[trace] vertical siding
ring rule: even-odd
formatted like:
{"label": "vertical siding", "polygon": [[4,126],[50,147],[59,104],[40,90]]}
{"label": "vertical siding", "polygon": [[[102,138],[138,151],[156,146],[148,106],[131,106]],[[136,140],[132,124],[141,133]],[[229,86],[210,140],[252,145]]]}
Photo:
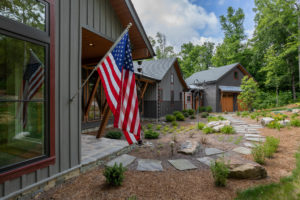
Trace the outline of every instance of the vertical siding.
{"label": "vertical siding", "polygon": [[205,86],[204,101],[204,106],[211,106],[213,110],[213,112],[216,112],[217,107],[216,103],[217,99],[217,95],[216,93],[217,89],[215,84],[211,84],[213,85],[207,85]]}
{"label": "vertical siding", "polygon": [[0,185],[0,198],[4,196],[43,180],[56,174],[64,171],[80,164],[80,155],[81,109],[81,99],[78,95],[71,104],[68,100],[72,97],[80,86],[81,82],[81,27],[87,27],[98,33],[100,33],[108,38],[116,39],[123,29],[121,24],[113,11],[109,0],[56,0],[55,9],[55,16],[56,20],[55,25],[55,70],[56,74],[55,79],[56,86],[55,91],[55,111],[56,115],[55,120],[55,145],[56,161],[55,165],[50,166],[8,181]]}

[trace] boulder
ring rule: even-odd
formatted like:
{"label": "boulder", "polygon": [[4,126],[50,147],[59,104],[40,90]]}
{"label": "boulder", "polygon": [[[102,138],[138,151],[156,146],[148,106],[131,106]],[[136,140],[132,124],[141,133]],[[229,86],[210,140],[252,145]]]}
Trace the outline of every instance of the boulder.
{"label": "boulder", "polygon": [[180,149],[177,151],[180,153],[191,155],[195,153],[199,144],[199,143],[195,141],[190,141],[189,140],[185,141],[185,142],[181,144]]}
{"label": "boulder", "polygon": [[286,126],[286,124],[287,126],[290,122],[291,121],[286,119],[284,120],[279,121],[280,125]]}
{"label": "boulder", "polygon": [[226,126],[232,125],[230,124],[232,123],[228,120],[224,120],[220,122],[222,123],[221,124],[225,125]]}
{"label": "boulder", "polygon": [[212,121],[206,124],[207,127],[212,127],[220,125],[220,121]]}
{"label": "boulder", "polygon": [[300,109],[292,109],[292,113],[300,113]]}
{"label": "boulder", "polygon": [[247,163],[242,165],[241,165],[232,169],[230,169],[229,177],[231,178],[244,179],[261,179],[267,177],[267,173],[265,169],[265,168],[258,164]]}
{"label": "boulder", "polygon": [[223,124],[218,125],[211,128],[215,131],[213,132],[220,132],[220,130],[226,125]]}
{"label": "boulder", "polygon": [[269,117],[265,117],[261,119],[261,124],[264,126],[268,125],[270,122],[274,121],[274,119]]}

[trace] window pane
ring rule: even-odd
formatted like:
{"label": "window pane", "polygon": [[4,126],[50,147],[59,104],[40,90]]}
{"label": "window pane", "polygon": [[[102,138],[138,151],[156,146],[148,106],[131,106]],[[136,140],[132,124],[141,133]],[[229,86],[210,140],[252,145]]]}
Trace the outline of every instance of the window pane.
{"label": "window pane", "polygon": [[45,18],[46,8],[44,4],[35,0],[1,0],[0,3],[0,15],[11,19],[25,24],[43,31],[45,31]]}
{"label": "window pane", "polygon": [[44,127],[45,123],[44,116],[44,102],[28,102],[24,103],[18,102],[0,102],[0,168],[13,164],[24,161],[41,156],[45,154],[44,149]]}
{"label": "window pane", "polygon": [[45,47],[21,40],[0,34],[0,100],[25,100],[40,99],[44,99],[44,74],[45,52]]}

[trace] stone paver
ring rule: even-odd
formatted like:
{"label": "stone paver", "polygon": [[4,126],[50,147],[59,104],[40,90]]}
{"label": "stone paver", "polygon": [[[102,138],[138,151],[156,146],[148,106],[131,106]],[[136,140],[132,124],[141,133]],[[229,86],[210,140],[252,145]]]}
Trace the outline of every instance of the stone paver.
{"label": "stone paver", "polygon": [[121,162],[122,164],[123,165],[121,166],[126,167],[132,163],[136,158],[136,157],[126,154],[124,154],[110,161],[106,164],[106,166],[110,166],[110,167],[114,166],[115,162],[118,166]]}
{"label": "stone paver", "polygon": [[214,159],[210,157],[203,157],[201,158],[197,158],[198,161],[208,166],[210,166],[213,161],[214,163]]}
{"label": "stone paver", "polygon": [[205,148],[205,154],[209,156],[209,155],[213,155],[223,153],[225,152],[221,150],[216,148]]}
{"label": "stone paver", "polygon": [[195,141],[190,141],[188,140],[183,143],[181,145],[180,149],[178,151],[179,153],[190,154],[188,155],[194,154],[197,149],[197,148],[199,144],[199,143]]}
{"label": "stone paver", "polygon": [[158,160],[144,159],[140,159],[139,161],[138,159],[138,163],[137,170],[140,171],[163,171],[163,168],[161,164],[162,162]]}
{"label": "stone paver", "polygon": [[190,160],[182,159],[178,159],[176,160],[168,160],[170,164],[174,166],[176,169],[184,171],[183,170],[197,169],[195,168],[198,168],[189,161]]}
{"label": "stone paver", "polygon": [[253,137],[262,138],[265,137],[257,134],[256,134],[245,134],[245,137]]}
{"label": "stone paver", "polygon": [[234,148],[232,151],[242,154],[246,155],[250,155],[251,154],[251,150],[245,147],[236,147],[238,148]]}
{"label": "stone paver", "polygon": [[257,138],[253,137],[246,137],[246,140],[250,141],[259,142],[265,142],[265,138],[263,138],[255,137]]}
{"label": "stone paver", "polygon": [[252,148],[256,147],[254,146],[256,145],[250,142],[246,142],[245,141],[244,146]]}

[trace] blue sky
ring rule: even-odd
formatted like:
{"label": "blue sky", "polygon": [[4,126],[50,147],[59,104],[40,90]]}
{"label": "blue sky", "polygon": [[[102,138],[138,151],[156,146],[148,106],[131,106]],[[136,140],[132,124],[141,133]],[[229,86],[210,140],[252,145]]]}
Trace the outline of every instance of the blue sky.
{"label": "blue sky", "polygon": [[254,8],[254,0],[151,0],[147,1],[143,0],[132,0],[133,3],[141,20],[148,35],[154,36],[156,32],[160,32],[166,35],[168,43],[173,46],[177,52],[180,51],[180,46],[184,43],[191,41],[195,44],[201,44],[206,41],[211,41],[217,43],[222,42],[223,34],[219,20],[219,15],[226,15],[228,6],[231,6],[235,9],[242,8],[245,14],[245,19],[244,23],[245,33],[251,38],[254,28],[254,21],[253,21],[255,14],[252,9]]}

